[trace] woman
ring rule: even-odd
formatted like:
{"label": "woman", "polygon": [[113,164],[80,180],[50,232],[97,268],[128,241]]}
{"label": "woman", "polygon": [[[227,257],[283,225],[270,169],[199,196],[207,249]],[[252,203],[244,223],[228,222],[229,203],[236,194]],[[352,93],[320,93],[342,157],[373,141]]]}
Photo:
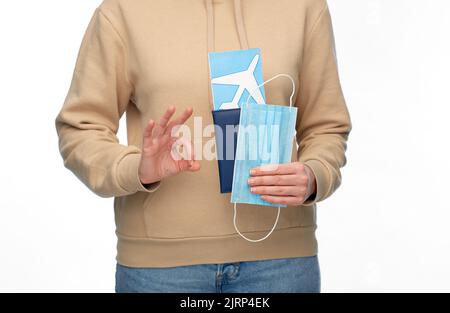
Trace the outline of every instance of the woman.
{"label": "woman", "polygon": [[[105,197],[115,197],[114,205],[118,244],[116,283],[116,292],[320,292],[320,279],[315,235],[316,223],[316,203],[330,196],[341,183],[340,169],[345,163],[344,153],[351,124],[339,82],[330,14],[325,0],[244,1],[234,0],[135,0],[106,0],[96,10],[85,33],[77,61],[71,86],[63,107],[56,120],[60,149],[65,165],[96,194]],[[249,184],[253,192],[268,202],[287,204],[282,210],[277,228],[268,239],[258,243],[250,243],[242,239],[234,229],[229,194],[220,194],[216,160],[205,160],[194,153],[181,160],[174,157],[172,130],[184,124],[190,128],[194,127],[192,115],[205,126],[212,125],[207,52],[246,49],[256,47],[261,49],[265,79],[286,72],[296,79],[295,104],[299,109],[296,128],[298,147],[296,159],[270,172],[254,169]],[[247,237],[256,238],[263,236],[271,227],[276,213],[270,208],[248,205],[239,212],[239,228]],[[288,84],[266,84],[267,103],[288,103],[290,92]],[[125,112],[127,121],[128,146],[119,144],[116,135],[120,118]],[[175,111],[182,112],[175,118]]]}

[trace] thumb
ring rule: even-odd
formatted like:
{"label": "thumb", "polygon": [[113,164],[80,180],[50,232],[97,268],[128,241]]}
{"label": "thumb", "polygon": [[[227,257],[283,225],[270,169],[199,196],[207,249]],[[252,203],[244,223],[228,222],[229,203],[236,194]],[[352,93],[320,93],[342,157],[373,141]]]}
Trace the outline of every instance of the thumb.
{"label": "thumb", "polygon": [[171,156],[173,160],[178,161],[189,160],[193,160],[193,150],[192,143],[186,139],[182,137],[181,138],[177,138],[173,143],[171,147]]}
{"label": "thumb", "polygon": [[195,160],[195,156],[193,147],[192,142],[184,138],[179,138],[172,143],[171,152],[171,156],[177,163],[179,171],[192,171],[192,172],[200,170],[200,163]]}

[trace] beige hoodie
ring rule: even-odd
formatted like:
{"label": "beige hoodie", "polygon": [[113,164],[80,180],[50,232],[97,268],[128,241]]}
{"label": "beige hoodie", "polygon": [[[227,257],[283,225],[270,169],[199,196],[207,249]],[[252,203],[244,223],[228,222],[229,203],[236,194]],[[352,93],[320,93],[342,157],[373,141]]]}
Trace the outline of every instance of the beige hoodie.
{"label": "beige hoodie", "polygon": [[[119,263],[133,267],[162,267],[206,263],[219,263],[316,255],[317,251],[315,235],[316,223],[316,203],[330,196],[341,183],[340,169],[345,163],[346,140],[351,127],[350,120],[339,82],[330,14],[325,0],[106,0],[94,12],[82,42],[69,92],[56,121],[60,150],[66,166],[95,193],[104,197],[115,197],[114,203]],[[201,117],[204,126],[212,123],[207,52],[244,49],[260,47],[265,80],[279,73],[286,73],[296,78],[295,104],[299,109],[297,124],[298,160],[311,166],[317,181],[317,194],[302,206],[282,208],[279,223],[271,237],[259,243],[247,242],[237,235],[233,226],[233,212],[229,194],[219,193],[217,160],[201,160],[201,171],[194,173],[182,173],[154,184],[147,189],[140,183],[138,176],[143,127],[150,118],[158,119],[169,105],[175,105],[179,111],[190,106],[194,108],[194,116]],[[257,238],[263,236],[271,227],[276,216],[276,208],[246,205],[239,212],[238,222],[240,230],[248,237]],[[267,103],[287,104],[291,92],[289,82],[276,81],[266,86]],[[116,136],[120,118],[126,113],[128,144],[120,144]],[[193,127],[192,117],[186,125]]]}

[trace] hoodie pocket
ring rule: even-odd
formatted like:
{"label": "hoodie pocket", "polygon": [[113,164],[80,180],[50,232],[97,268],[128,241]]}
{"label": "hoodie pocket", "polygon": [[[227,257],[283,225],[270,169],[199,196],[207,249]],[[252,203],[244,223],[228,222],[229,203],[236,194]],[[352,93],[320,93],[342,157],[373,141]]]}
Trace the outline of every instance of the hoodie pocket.
{"label": "hoodie pocket", "polygon": [[143,238],[147,237],[147,227],[145,217],[145,212],[146,208],[153,197],[154,193],[137,192],[136,194],[115,198],[114,203],[115,214],[116,230],[119,234],[131,237]]}

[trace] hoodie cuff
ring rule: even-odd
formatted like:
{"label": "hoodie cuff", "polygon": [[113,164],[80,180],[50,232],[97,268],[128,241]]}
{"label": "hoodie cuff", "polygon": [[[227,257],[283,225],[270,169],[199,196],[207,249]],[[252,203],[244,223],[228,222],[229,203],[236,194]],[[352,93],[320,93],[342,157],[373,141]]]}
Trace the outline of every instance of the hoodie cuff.
{"label": "hoodie cuff", "polygon": [[313,205],[318,202],[326,198],[329,189],[330,183],[329,174],[327,169],[325,165],[321,161],[317,160],[308,160],[303,163],[311,169],[315,177],[316,183],[316,193],[312,195],[302,204],[306,206],[309,205]]}
{"label": "hoodie cuff", "polygon": [[139,178],[138,172],[141,156],[142,155],[135,153],[126,155],[124,158],[122,158],[117,167],[117,177],[119,185],[124,189],[131,194],[135,193],[139,191],[146,192],[152,192],[156,191],[159,187],[161,182],[160,181],[148,184],[143,185]]}

